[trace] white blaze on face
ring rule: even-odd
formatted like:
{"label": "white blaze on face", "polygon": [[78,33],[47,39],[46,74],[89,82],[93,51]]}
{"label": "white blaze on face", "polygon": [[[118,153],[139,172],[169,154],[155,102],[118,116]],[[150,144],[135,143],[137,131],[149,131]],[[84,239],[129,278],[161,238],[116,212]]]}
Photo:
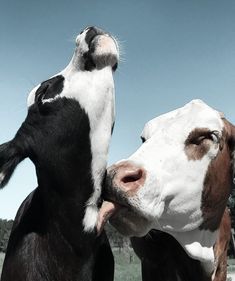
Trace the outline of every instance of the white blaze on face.
{"label": "white blaze on face", "polygon": [[[139,188],[133,198],[129,198],[130,206],[132,201],[139,202],[134,208],[152,223],[151,228],[153,228],[167,232],[174,236],[181,244],[191,257],[198,259],[207,264],[208,271],[211,270],[214,257],[213,250],[216,235],[204,230],[198,230],[203,221],[201,206],[202,195],[205,177],[210,163],[217,156],[219,149],[219,144],[209,140],[209,147],[205,154],[199,159],[190,159],[187,154],[185,148],[185,142],[191,133],[196,129],[206,129],[209,131],[216,131],[221,136],[224,125],[218,112],[208,106],[200,100],[194,100],[183,107],[156,118],[147,123],[141,136],[146,140],[140,148],[127,160],[143,168],[146,172],[146,179],[144,185]],[[145,229],[146,232],[151,229]]]}
{"label": "white blaze on face", "polygon": [[[205,128],[211,131],[217,131],[222,133],[223,127],[223,123],[217,111],[214,110],[201,101],[195,100],[179,109],[156,118],[148,122],[142,134],[146,141],[128,160],[137,163],[147,171],[146,180],[145,184],[137,191],[136,195],[139,199],[140,204],[139,208],[145,210],[145,214],[151,218],[157,218],[163,230],[185,231],[189,231],[199,226],[202,222],[202,215],[200,210],[204,179],[209,165],[212,159],[217,155],[219,148],[218,144],[211,144],[209,151],[200,160],[190,160],[186,154],[185,149],[185,142],[191,132],[196,128],[201,129]],[[177,220],[172,220],[173,216],[177,216]]]}
{"label": "white blaze on face", "polygon": [[[90,72],[79,68],[84,61],[83,54],[89,50],[89,47],[85,40],[86,35],[88,28],[76,37],[76,42],[77,46],[72,59],[66,68],[54,76],[63,75],[64,79],[63,91],[58,95],[51,99],[43,100],[43,103],[48,102],[53,102],[55,99],[64,97],[74,99],[79,102],[80,106],[85,110],[89,117],[91,150],[92,155],[91,172],[92,178],[94,185],[94,191],[90,198],[86,204],[87,205],[83,222],[85,231],[92,231],[96,225],[98,216],[97,203],[101,194],[101,185],[106,168],[107,162],[107,157],[112,128],[115,116],[114,99],[114,88],[113,73],[112,69],[113,65],[113,61],[109,62],[101,69],[94,69]],[[118,47],[115,40],[107,34],[95,36],[93,44],[95,44],[94,56],[98,51],[98,55],[104,55],[109,54],[113,56],[112,59],[116,58],[116,62],[119,56],[118,51]],[[33,105],[35,98],[35,94],[40,85],[32,90],[28,98],[28,106]]]}

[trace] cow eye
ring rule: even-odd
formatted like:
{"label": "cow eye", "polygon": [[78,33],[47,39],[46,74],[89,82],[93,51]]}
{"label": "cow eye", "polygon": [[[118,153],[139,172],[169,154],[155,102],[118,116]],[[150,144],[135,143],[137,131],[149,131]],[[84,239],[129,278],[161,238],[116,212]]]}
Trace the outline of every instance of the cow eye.
{"label": "cow eye", "polygon": [[200,144],[204,141],[207,140],[209,140],[215,143],[219,143],[220,141],[220,135],[218,131],[209,131],[207,132],[206,132],[201,135],[195,139],[195,144],[199,145]]}
{"label": "cow eye", "polygon": [[220,133],[217,131],[212,131],[211,134],[211,138],[214,142],[219,143],[220,141]]}
{"label": "cow eye", "polygon": [[143,143],[147,140],[145,138],[141,136],[142,143]]}
{"label": "cow eye", "polygon": [[204,146],[210,148],[208,147],[212,144],[215,145],[219,145],[219,149],[222,150],[224,141],[223,140],[222,133],[219,131],[215,130],[211,131],[206,128],[197,128],[191,132],[185,142],[185,146],[188,147],[195,146],[193,147],[203,148]]}

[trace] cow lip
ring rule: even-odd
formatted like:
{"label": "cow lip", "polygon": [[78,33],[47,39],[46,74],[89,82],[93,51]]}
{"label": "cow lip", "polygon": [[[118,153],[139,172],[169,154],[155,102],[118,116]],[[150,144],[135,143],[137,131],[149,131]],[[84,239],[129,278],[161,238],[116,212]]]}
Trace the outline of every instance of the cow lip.
{"label": "cow lip", "polygon": [[106,194],[102,194],[102,198],[104,202],[105,201],[110,202],[114,204],[117,204],[122,207],[128,208],[129,206],[127,202],[124,201],[126,200],[120,200],[119,198],[119,201],[116,197],[118,196],[113,195],[110,193],[109,195],[108,193],[108,197]]}
{"label": "cow lip", "polygon": [[98,213],[97,226],[96,224],[97,235],[100,235],[105,225],[110,219],[115,218],[116,215],[118,215],[119,211],[124,209],[132,211],[132,208],[128,205],[124,203],[116,201],[117,200],[109,199],[105,198],[102,203],[99,209]]}
{"label": "cow lip", "polygon": [[96,227],[97,231],[97,234],[100,235],[107,221],[114,215],[116,214],[121,207],[118,203],[115,203],[110,201],[106,201],[104,200],[99,210],[98,215],[97,223]]}

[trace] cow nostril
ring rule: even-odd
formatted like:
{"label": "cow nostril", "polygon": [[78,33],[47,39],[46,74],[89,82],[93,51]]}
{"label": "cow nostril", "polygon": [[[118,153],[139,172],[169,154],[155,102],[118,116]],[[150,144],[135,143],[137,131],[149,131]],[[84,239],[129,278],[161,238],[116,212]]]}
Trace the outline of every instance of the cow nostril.
{"label": "cow nostril", "polygon": [[143,171],[139,169],[140,170],[138,170],[127,175],[122,178],[121,180],[124,184],[129,183],[135,182],[141,179],[143,175]]}
{"label": "cow nostril", "polygon": [[90,27],[88,30],[87,34],[86,35],[85,40],[88,45],[89,47],[92,41],[98,34],[98,33],[95,27]]}

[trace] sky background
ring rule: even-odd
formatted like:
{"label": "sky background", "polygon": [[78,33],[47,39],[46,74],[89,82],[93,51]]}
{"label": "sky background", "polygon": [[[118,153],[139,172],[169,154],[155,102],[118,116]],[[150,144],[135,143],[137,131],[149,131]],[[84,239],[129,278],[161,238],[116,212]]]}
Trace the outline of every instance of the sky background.
{"label": "sky background", "polygon": [[[126,158],[135,151],[141,142],[140,134],[145,123],[156,116],[182,106],[194,98],[200,98],[211,106],[224,112],[226,116],[231,122],[235,123],[235,0],[147,0],[143,1],[125,0],[114,1],[110,0],[79,1],[43,0],[38,1],[26,0],[1,0],[0,5],[0,143],[10,140],[24,120],[27,112],[26,100],[29,92],[34,86],[58,72],[67,65],[73,53],[75,45],[74,40],[77,34],[85,27],[89,25],[96,25],[102,27],[116,36],[121,43],[122,59],[115,75],[116,91],[116,122],[109,155],[109,164],[122,158]],[[19,165],[10,182],[0,193],[0,218],[14,218],[16,212],[22,201],[37,185],[34,167],[28,159]]]}

